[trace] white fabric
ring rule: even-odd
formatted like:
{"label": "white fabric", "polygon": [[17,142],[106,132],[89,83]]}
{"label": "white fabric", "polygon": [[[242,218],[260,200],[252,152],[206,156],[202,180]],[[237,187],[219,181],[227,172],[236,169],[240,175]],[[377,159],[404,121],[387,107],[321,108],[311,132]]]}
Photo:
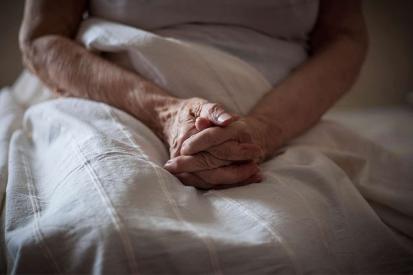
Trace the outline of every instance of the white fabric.
{"label": "white fabric", "polygon": [[276,38],[248,29],[230,25],[211,25],[187,24],[155,30],[155,33],[161,36],[212,46],[237,57],[248,63],[255,68],[274,86],[291,72],[290,71],[306,60],[308,47],[305,41],[288,40],[284,38]]}
{"label": "white fabric", "polygon": [[[114,273],[132,272],[145,274],[200,273],[233,274],[354,273],[413,272],[413,260],[413,177],[411,164],[404,163],[374,144],[331,122],[322,122],[285,148],[284,152],[262,165],[265,179],[262,183],[230,189],[204,192],[183,185],[162,167],[168,156],[166,148],[147,127],[128,114],[104,104],[80,99],[57,99],[35,105],[24,111],[9,91],[0,92],[1,187],[7,187],[3,213],[4,247],[8,262],[7,271],[13,273],[39,272]],[[161,37],[121,25],[94,20],[86,22],[79,37],[90,49],[122,52],[140,73],[182,97],[199,96],[225,104],[228,108],[244,113],[269,89],[269,83],[257,70],[237,58],[208,47]]]}
{"label": "white fabric", "polygon": [[206,1],[180,0],[169,1],[163,0],[142,1],[130,0],[89,0],[89,13],[93,16],[150,31],[191,23],[210,25],[240,26],[244,29],[249,29],[275,37],[291,40],[306,40],[316,21],[319,7],[319,0],[223,0],[210,0]]}
{"label": "white fabric", "polygon": [[393,105],[391,106],[383,106],[359,108],[337,108],[332,110],[324,116],[327,118],[336,121],[353,130],[362,136],[372,140],[376,143],[384,147],[398,156],[403,160],[407,162],[413,163],[413,108],[407,105]]}
{"label": "white fabric", "polygon": [[87,48],[102,52],[114,62],[135,70],[148,79],[152,80],[160,86],[165,88],[177,97],[186,98],[198,96],[214,102],[222,103],[231,111],[244,114],[254,105],[256,101],[270,89],[271,85],[257,70],[240,59],[211,47],[175,39],[162,37],[148,32],[124,25],[98,19],[89,19],[80,27],[79,39]]}
{"label": "white fabric", "polygon": [[308,39],[317,19],[319,0],[227,0],[223,1],[219,0],[198,1],[188,0],[162,1],[145,1],[123,0],[114,1],[100,0],[92,0],[90,4],[90,14],[95,17],[103,18],[107,20],[124,24],[133,27],[153,32],[161,36],[199,43],[215,47],[240,58],[260,71],[272,85],[276,84],[307,57]]}

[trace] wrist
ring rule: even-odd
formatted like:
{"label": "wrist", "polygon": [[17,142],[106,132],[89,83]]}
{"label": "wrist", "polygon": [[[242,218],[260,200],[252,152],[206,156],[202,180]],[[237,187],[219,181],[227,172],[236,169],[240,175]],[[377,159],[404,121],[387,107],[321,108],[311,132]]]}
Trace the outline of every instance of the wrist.
{"label": "wrist", "polygon": [[284,143],[283,132],[281,127],[272,121],[265,117],[258,115],[249,115],[246,119],[248,124],[250,125],[251,133],[254,143],[261,147],[263,154],[261,161],[265,160],[272,156]]}
{"label": "wrist", "polygon": [[178,106],[182,100],[178,98],[171,96],[163,90],[152,83],[144,81],[137,85],[128,93],[126,107],[127,111],[137,118],[154,132],[162,141],[167,142],[167,134],[166,132],[174,116],[179,108]]}

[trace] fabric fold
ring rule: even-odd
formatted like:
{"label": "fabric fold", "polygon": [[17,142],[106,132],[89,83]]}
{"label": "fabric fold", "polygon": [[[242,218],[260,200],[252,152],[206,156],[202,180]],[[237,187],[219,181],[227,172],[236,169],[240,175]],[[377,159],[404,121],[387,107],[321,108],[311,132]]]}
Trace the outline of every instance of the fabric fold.
{"label": "fabric fold", "polygon": [[[413,201],[412,170],[383,149],[333,122],[323,121],[284,148],[283,153],[262,164],[264,179],[262,183],[223,190],[201,191],[181,184],[178,179],[161,167],[168,158],[167,150],[159,139],[140,121],[124,112],[105,104],[77,98],[62,98],[33,105],[26,110],[22,121],[18,107],[8,112],[11,116],[1,117],[0,133],[6,133],[6,142],[0,145],[10,153],[0,162],[3,184],[5,167],[7,171],[7,190],[3,212],[4,246],[8,273],[101,273],[184,274],[205,273],[222,274],[385,273],[412,272],[413,262],[411,239]],[[134,70],[180,97],[201,97],[224,104],[229,109],[244,114],[269,90],[270,84],[257,70],[238,58],[208,46],[163,37],[130,27],[97,19],[91,19],[82,25],[78,39],[88,47]],[[11,102],[9,91],[0,93],[0,113]]]}

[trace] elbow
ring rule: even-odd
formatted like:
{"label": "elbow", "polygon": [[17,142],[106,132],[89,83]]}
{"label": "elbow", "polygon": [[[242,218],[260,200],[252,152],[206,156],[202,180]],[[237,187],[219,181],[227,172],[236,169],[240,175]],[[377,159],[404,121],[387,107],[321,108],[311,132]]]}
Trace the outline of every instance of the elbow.
{"label": "elbow", "polygon": [[35,38],[32,37],[23,31],[21,30],[19,34],[19,46],[22,58],[22,63],[24,67],[34,73],[35,71],[34,61],[35,55],[35,49],[34,44]]}
{"label": "elbow", "polygon": [[363,61],[364,61],[367,55],[370,45],[370,41],[368,36],[368,32],[366,31],[362,36],[362,37],[359,42],[362,53]]}
{"label": "elbow", "polygon": [[50,43],[45,44],[44,42],[47,40],[51,41],[47,37],[57,35],[48,35],[38,31],[35,29],[29,28],[30,24],[23,22],[23,23],[20,29],[18,38],[19,46],[22,58],[22,65],[33,73],[36,73],[37,71],[36,67],[39,62],[45,55],[50,49]]}
{"label": "elbow", "polygon": [[364,61],[367,55],[369,47],[369,40],[368,33],[365,27],[357,32],[354,32],[350,34],[348,34],[349,39],[353,45],[353,46],[358,53],[361,62],[365,62]]}
{"label": "elbow", "polygon": [[354,27],[344,30],[343,30],[342,34],[347,37],[349,41],[353,46],[354,51],[357,52],[359,59],[360,57],[360,62],[363,63],[367,55],[369,47],[369,36],[368,32],[367,27],[364,21]]}
{"label": "elbow", "polygon": [[58,35],[54,35],[34,36],[26,35],[20,31],[19,38],[19,46],[21,53],[23,66],[34,74],[38,74],[41,69],[41,66],[45,66],[50,59],[52,59],[53,53],[53,49],[60,44],[62,37]]}
{"label": "elbow", "polygon": [[[369,40],[367,31],[365,31],[358,33],[354,33],[348,37],[349,43],[348,41],[349,46],[349,50],[350,48],[352,52],[352,55],[348,55],[349,59],[353,57],[356,74],[354,78],[356,79],[360,73],[360,72],[365,61],[368,53],[369,45]],[[349,45],[351,44],[352,46]]]}

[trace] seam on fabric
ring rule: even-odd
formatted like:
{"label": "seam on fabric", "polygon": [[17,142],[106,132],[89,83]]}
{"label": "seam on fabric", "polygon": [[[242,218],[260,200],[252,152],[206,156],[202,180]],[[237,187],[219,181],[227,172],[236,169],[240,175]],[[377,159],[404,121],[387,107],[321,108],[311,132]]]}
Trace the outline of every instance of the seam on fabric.
{"label": "seam on fabric", "polygon": [[129,266],[133,273],[137,273],[137,265],[134,254],[132,246],[128,235],[125,231],[124,226],[121,219],[103,186],[99,178],[93,168],[87,160],[81,149],[74,136],[72,134],[72,138],[75,142],[75,146],[78,153],[77,155],[81,157],[81,159],[85,164],[86,169],[101,200],[106,207],[107,211],[116,230],[121,240],[122,246],[125,253],[127,257]]}
{"label": "seam on fabric", "polygon": [[274,229],[266,222],[265,222],[263,218],[258,215],[244,205],[234,200],[224,196],[218,192],[214,191],[210,191],[209,194],[220,198],[226,201],[230,204],[236,205],[245,215],[254,220],[262,227],[272,236],[274,240],[278,242],[284,250],[291,264],[294,269],[296,274],[303,274],[303,272],[297,263],[294,256],[293,250],[281,236],[280,234],[276,233]]}
{"label": "seam on fabric", "polygon": [[[344,232],[346,232],[346,236],[352,241],[351,247],[351,251],[346,253],[350,253],[353,255],[357,255],[359,254],[357,249],[356,249],[354,245],[355,241],[355,236],[353,231],[349,224],[347,215],[345,215],[344,211],[340,211],[338,208],[332,207],[334,208],[330,208],[330,211],[334,211],[334,215],[340,216],[342,224],[347,230]],[[339,166],[322,152],[323,153],[319,156],[323,156],[323,159],[326,160],[336,168],[340,171],[341,175],[344,174],[345,176],[344,175],[345,180],[349,180],[347,176],[342,170],[340,166]],[[360,265],[358,261],[354,261],[353,264],[353,268],[359,272],[360,272]],[[298,145],[297,144],[298,148],[304,147],[305,148],[309,146],[307,145]],[[352,189],[353,188],[355,188],[351,182]],[[338,187],[342,186],[339,183]],[[341,193],[342,192],[341,188],[339,193]],[[335,234],[337,230],[334,230]],[[339,247],[342,247],[341,243]],[[327,147],[324,149],[328,149]],[[356,189],[355,190],[358,192]]]}
{"label": "seam on fabric", "polygon": [[168,202],[172,207],[172,209],[175,215],[185,227],[187,227],[190,231],[194,232],[197,237],[202,241],[207,248],[211,264],[215,274],[223,274],[222,269],[219,262],[218,257],[213,244],[209,238],[202,237],[189,222],[184,219],[175,200],[172,197],[168,189],[166,184],[165,179],[159,172],[164,172],[162,168],[148,158],[146,154],[141,150],[139,145],[134,142],[132,138],[117,118],[116,114],[114,114],[110,108],[102,104],[102,106],[123,134],[129,141],[134,148],[138,151],[138,153],[145,157],[146,160],[152,168],[156,175],[163,193]]}
{"label": "seam on fabric", "polygon": [[33,213],[33,230],[36,238],[43,250],[45,255],[53,264],[58,273],[63,273],[46,243],[45,238],[40,228],[39,222],[40,216],[40,212],[41,210],[37,200],[35,199],[36,195],[36,189],[33,182],[33,176],[28,166],[29,164],[26,158],[28,158],[23,151],[19,150],[21,154],[24,168],[24,172],[26,176],[27,180],[26,181],[29,193],[29,199],[32,207]]}
{"label": "seam on fabric", "polygon": [[[327,239],[326,236],[327,236],[326,232],[322,228],[320,220],[318,218],[317,219],[312,207],[309,205],[308,201],[302,194],[299,190],[297,190],[293,189],[291,192],[297,195],[301,200],[304,204],[309,213],[311,218],[316,224],[323,237],[321,241],[325,248],[332,257],[335,258],[334,254],[332,253],[331,249],[325,240]],[[275,175],[271,173],[267,173],[267,176],[271,178],[276,182],[279,184],[286,186],[286,184],[282,181]],[[338,270],[333,266],[334,270],[338,272]]]}
{"label": "seam on fabric", "polygon": [[214,274],[223,274],[220,265],[218,257],[213,244],[211,240],[207,237],[202,237],[195,229],[192,225],[183,218],[181,213],[176,202],[172,197],[168,189],[165,181],[163,176],[161,176],[159,172],[160,168],[158,167],[153,167],[158,179],[160,179],[160,185],[163,192],[166,198],[173,208],[172,208],[175,214],[182,223],[191,231],[195,232],[196,234],[206,246],[210,257],[211,264],[214,270],[215,270]]}

